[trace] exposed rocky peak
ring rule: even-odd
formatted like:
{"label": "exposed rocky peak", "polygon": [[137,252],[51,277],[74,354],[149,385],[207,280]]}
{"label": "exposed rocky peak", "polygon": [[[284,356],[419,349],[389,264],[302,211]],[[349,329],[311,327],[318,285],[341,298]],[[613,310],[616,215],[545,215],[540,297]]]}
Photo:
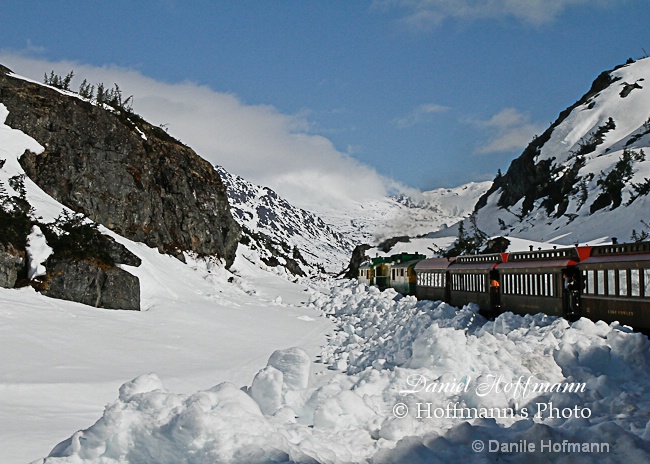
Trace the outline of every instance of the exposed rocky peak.
{"label": "exposed rocky peak", "polygon": [[233,262],[240,232],[239,226],[231,215],[225,187],[212,165],[200,157],[191,149],[172,138],[163,130],[134,115],[98,106],[78,96],[14,77],[4,68],[0,72],[0,100],[9,110],[6,124],[32,137],[46,149],[40,154],[25,152],[20,161],[27,175],[46,192],[65,206],[83,214],[123,236],[181,257],[184,250],[203,255],[217,255],[229,265]]}

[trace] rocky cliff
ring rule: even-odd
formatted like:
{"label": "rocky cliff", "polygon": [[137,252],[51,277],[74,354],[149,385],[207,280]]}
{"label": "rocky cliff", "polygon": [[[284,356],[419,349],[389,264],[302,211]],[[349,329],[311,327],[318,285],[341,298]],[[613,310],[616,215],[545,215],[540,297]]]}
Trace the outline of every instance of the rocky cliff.
{"label": "rocky cliff", "polygon": [[32,137],[46,149],[42,154],[26,153],[21,157],[21,164],[28,176],[57,201],[128,238],[179,256],[182,251],[191,251],[203,255],[217,255],[230,265],[234,260],[240,229],[230,212],[225,186],[211,164],[200,157],[191,149],[171,137],[163,130],[150,124],[133,114],[94,104],[77,96],[46,86],[13,77],[6,69],[0,72],[0,101],[10,110],[6,124]]}
{"label": "rocky cliff", "polygon": [[[148,123],[127,108],[98,102],[71,92],[32,82],[14,75],[6,68],[0,66],[0,124],[4,142],[0,164],[0,286],[10,288],[30,284],[45,295],[105,308],[140,309],[139,280],[120,265],[140,266],[140,259],[114,240],[101,233],[96,224],[102,224],[119,235],[141,242],[182,259],[183,252],[219,257],[229,266],[233,263],[241,229],[232,217],[225,187],[213,166],[163,130]],[[65,206],[79,214],[63,213],[53,222],[45,222],[29,202],[31,183],[25,182],[25,175],[59,204],[59,212]],[[35,262],[28,245],[31,227],[42,231],[49,250],[44,262]],[[44,264],[47,272],[34,276],[29,268]]]}

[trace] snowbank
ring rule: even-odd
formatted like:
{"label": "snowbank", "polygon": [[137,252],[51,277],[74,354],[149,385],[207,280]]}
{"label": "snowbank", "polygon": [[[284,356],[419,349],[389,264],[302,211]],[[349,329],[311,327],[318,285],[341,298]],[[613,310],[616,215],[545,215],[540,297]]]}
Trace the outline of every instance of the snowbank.
{"label": "snowbank", "polygon": [[374,462],[444,463],[450,460],[480,462],[650,462],[650,343],[645,336],[622,327],[582,319],[570,325],[565,320],[541,315],[521,317],[508,313],[488,322],[469,307],[457,309],[440,302],[423,302],[349,282],[332,288],[329,294],[313,292],[311,303],[326,312],[338,326],[321,358],[339,369],[307,383],[311,367],[304,352],[295,348],[275,352],[249,388],[238,389],[228,382],[188,396],[168,392],[157,377],[149,373],[123,385],[117,398],[96,424],[56,446],[44,463],[163,463]]}

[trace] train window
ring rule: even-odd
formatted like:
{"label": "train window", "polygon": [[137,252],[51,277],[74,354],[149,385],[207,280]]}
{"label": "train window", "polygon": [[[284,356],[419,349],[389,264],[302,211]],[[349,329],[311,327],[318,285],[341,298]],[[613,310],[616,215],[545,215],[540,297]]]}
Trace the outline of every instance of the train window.
{"label": "train window", "polygon": [[623,296],[627,296],[628,294],[627,277],[627,270],[623,269],[618,271],[618,275],[619,279],[618,278],[619,290],[619,295]]}
{"label": "train window", "polygon": [[640,273],[638,269],[630,269],[630,294],[632,297],[636,297],[640,296]]}
{"label": "train window", "polygon": [[616,295],[616,278],[615,271],[613,270],[608,270],[607,273],[607,279],[608,289],[607,294],[610,295]]}
{"label": "train window", "polygon": [[597,270],[599,271],[596,271],[596,279],[597,284],[596,289],[597,294],[604,295],[605,293],[605,271],[601,270]]}
{"label": "train window", "polygon": [[595,271],[585,271],[586,275],[587,273],[586,280],[586,293],[590,294],[594,294],[596,293],[595,282]]}

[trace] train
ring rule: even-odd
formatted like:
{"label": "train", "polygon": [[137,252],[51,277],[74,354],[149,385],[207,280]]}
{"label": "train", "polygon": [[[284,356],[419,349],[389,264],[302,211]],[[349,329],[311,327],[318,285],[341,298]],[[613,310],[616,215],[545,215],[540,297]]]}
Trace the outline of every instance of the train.
{"label": "train", "polygon": [[444,301],[458,308],[470,303],[476,303],[484,315],[492,317],[507,311],[520,315],[542,313],[563,317],[573,322],[583,316],[595,321],[618,322],[646,332],[650,329],[650,241],[620,244],[615,242],[607,245],[558,247],[516,252],[468,255],[451,258],[429,258],[418,253],[403,253],[370,259],[359,267],[358,280],[369,285],[376,285],[382,290],[391,287],[403,295],[413,295],[419,299]]}

